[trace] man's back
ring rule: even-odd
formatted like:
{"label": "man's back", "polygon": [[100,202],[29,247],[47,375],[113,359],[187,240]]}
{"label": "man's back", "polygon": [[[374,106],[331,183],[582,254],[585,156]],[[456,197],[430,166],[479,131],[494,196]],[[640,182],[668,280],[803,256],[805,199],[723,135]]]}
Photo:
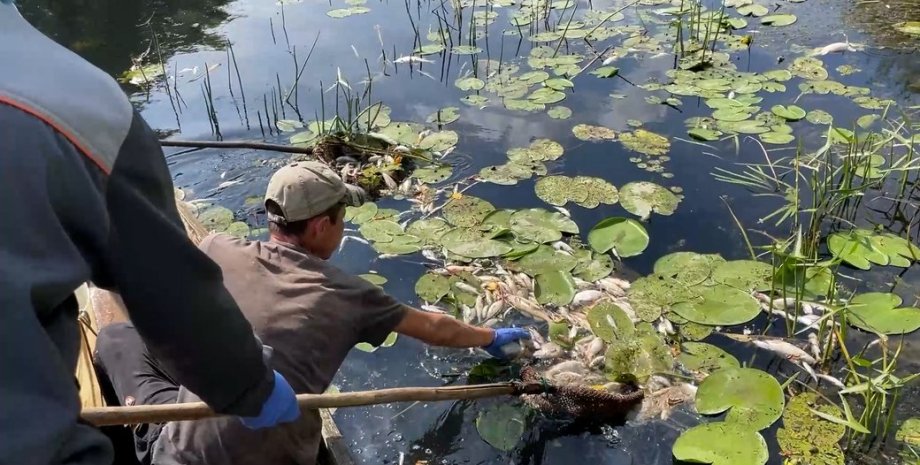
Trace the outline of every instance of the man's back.
{"label": "man's back", "polygon": [[[297,393],[322,393],[327,387],[353,344],[363,341],[379,345],[401,320],[404,313],[403,307],[380,289],[358,277],[352,276],[294,246],[276,242],[246,241],[220,234],[208,236],[200,246],[222,269],[226,286],[263,342],[274,349],[270,364],[287,378]],[[224,419],[171,424],[165,428],[157,445],[159,452],[154,454],[154,463],[172,464],[177,456],[192,464],[257,463],[264,464],[313,463],[320,440],[320,420],[316,412],[305,412],[302,419],[295,424],[265,431],[246,430]],[[179,397],[180,402],[195,400],[184,388]]]}

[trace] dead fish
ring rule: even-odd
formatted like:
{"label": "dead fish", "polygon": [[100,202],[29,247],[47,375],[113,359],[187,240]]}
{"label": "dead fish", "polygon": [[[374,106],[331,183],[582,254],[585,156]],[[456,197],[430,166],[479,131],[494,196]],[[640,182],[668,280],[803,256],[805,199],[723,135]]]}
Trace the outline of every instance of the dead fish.
{"label": "dead fish", "polygon": [[574,249],[563,241],[557,241],[551,244],[556,251],[560,251],[566,253],[570,255],[574,253]]}
{"label": "dead fish", "polygon": [[403,145],[397,145],[393,150],[394,152],[403,153],[410,153],[411,151],[409,148]]}
{"label": "dead fish", "polygon": [[666,335],[671,335],[675,334],[674,328],[671,322],[667,318],[661,317],[657,325],[657,329],[659,333]]}
{"label": "dead fish", "polygon": [[419,56],[413,55],[404,56],[396,58],[393,62],[397,64],[414,63],[433,63],[433,61]]}
{"label": "dead fish", "polygon": [[453,285],[459,290],[477,295],[480,294],[479,290],[467,283],[463,282],[457,282]]}
{"label": "dead fish", "polygon": [[697,387],[691,384],[685,383],[681,383],[676,385],[663,388],[656,390],[645,396],[634,419],[638,421],[644,421],[658,418],[665,420],[669,417],[673,408],[687,402],[692,402],[696,395]]}
{"label": "dead fish", "polygon": [[841,389],[845,389],[846,387],[844,383],[838,379],[829,375],[823,374],[817,374],[817,378],[826,381],[831,384]]}
{"label": "dead fish", "polygon": [[790,360],[795,361],[800,360],[809,364],[816,364],[816,359],[800,348],[788,342],[778,339],[754,339],[751,342],[758,347],[778,354]]}
{"label": "dead fish", "polygon": [[858,50],[854,47],[848,42],[837,42],[829,44],[817,50],[813,55],[818,55],[823,56],[832,53],[841,53],[847,51],[851,52],[855,52]]}
{"label": "dead fish", "polygon": [[592,360],[604,351],[605,347],[604,341],[600,337],[595,336],[591,340],[586,349],[585,354],[585,359]]}
{"label": "dead fish", "polygon": [[546,360],[552,360],[563,356],[564,351],[561,347],[556,344],[552,342],[547,342],[541,346],[538,350],[533,353],[533,357],[537,359]]}
{"label": "dead fish", "polygon": [[462,320],[466,323],[471,323],[475,316],[475,310],[467,305],[461,305],[461,314]]}
{"label": "dead fish", "polygon": [[589,367],[593,369],[600,368],[604,366],[606,360],[606,356],[600,355],[592,359],[589,363]]}
{"label": "dead fish", "polygon": [[528,327],[526,328],[531,337],[531,342],[538,348],[545,344],[546,342],[545,338],[533,327]]}
{"label": "dead fish", "polygon": [[595,285],[594,284],[584,280],[577,277],[573,277],[573,282],[575,283],[576,289],[581,290],[591,288]]}
{"label": "dead fish", "polygon": [[569,210],[563,207],[559,206],[554,206],[554,210],[555,209],[562,214],[567,217],[571,218],[571,214]]}
{"label": "dead fish", "polygon": [[426,311],[426,312],[437,313],[445,314],[448,313],[446,310],[440,307],[434,305],[428,304],[424,304],[420,306],[420,309]]}
{"label": "dead fish", "polygon": [[390,175],[385,172],[380,171],[380,174],[389,190],[394,191],[398,189],[398,185],[394,179]]}
{"label": "dead fish", "polygon": [[583,380],[584,376],[582,374],[566,371],[555,374],[550,380],[552,384],[560,386],[571,384],[581,384]]}
{"label": "dead fish", "polygon": [[340,243],[339,251],[341,251],[344,247],[344,246],[347,241],[353,241],[361,243],[369,246],[369,242],[367,240],[357,236],[353,236],[345,235],[347,236],[343,236],[342,240]]}
{"label": "dead fish", "polygon": [[437,255],[433,250],[429,249],[426,248],[421,251],[423,257],[429,260],[434,261],[439,261],[439,259]]}
{"label": "dead fish", "polygon": [[335,163],[338,165],[351,163],[354,164],[358,164],[359,162],[358,160],[353,157],[346,155],[342,155],[344,156],[340,156],[335,159]]}
{"label": "dead fish", "polygon": [[485,302],[485,297],[481,294],[475,299],[474,309],[477,321],[483,321],[487,318],[484,318]]}
{"label": "dead fish", "polygon": [[564,372],[568,372],[577,373],[585,376],[588,372],[587,367],[581,362],[573,360],[568,360],[556,364],[547,369],[544,374],[544,377],[552,379],[559,373]]}
{"label": "dead fish", "polygon": [[809,346],[813,356],[817,359],[820,358],[821,349],[817,334],[813,332],[808,334],[807,338],[809,342]]}
{"label": "dead fish", "polygon": [[397,254],[381,254],[376,258],[381,259],[385,259],[394,258],[400,256]]}
{"label": "dead fish", "polygon": [[618,57],[617,55],[613,55],[604,59],[602,62],[602,65],[605,66],[609,65],[615,62]]}
{"label": "dead fish", "polygon": [[510,295],[505,298],[508,303],[518,310],[523,312],[528,315],[537,319],[541,319],[548,322],[553,322],[553,320],[548,316],[543,308],[537,303],[529,299],[514,295]]}
{"label": "dead fish", "polygon": [[606,295],[602,292],[597,290],[588,289],[577,292],[573,298],[572,303],[572,307],[576,308],[594,303],[596,301]]}
{"label": "dead fish", "polygon": [[485,310],[484,315],[485,313],[485,319],[491,319],[496,317],[502,313],[504,309],[504,301],[496,300],[489,305]]}

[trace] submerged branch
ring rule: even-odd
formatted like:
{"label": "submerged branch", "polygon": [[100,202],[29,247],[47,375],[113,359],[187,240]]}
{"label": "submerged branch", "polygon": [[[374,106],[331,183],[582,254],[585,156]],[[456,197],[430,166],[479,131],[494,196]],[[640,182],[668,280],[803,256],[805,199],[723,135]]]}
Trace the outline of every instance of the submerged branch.
{"label": "submerged branch", "polygon": [[166,147],[182,147],[205,148],[239,148],[261,150],[266,150],[279,152],[309,154],[313,153],[313,147],[300,147],[287,145],[266,143],[247,141],[203,141],[177,140],[161,140],[160,145]]}

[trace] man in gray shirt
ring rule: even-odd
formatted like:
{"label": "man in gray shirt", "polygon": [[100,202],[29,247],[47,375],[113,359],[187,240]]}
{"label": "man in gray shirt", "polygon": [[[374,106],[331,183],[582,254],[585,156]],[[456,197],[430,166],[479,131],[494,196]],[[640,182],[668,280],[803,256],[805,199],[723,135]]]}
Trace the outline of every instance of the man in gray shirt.
{"label": "man in gray shirt", "polygon": [[[360,206],[364,196],[360,188],[347,185],[329,168],[320,162],[302,162],[281,168],[271,179],[265,200],[270,223],[270,241],[245,241],[223,234],[210,235],[199,245],[222,269],[226,286],[261,339],[273,349],[270,365],[286,376],[297,393],[323,393],[351,348],[360,341],[379,346],[392,330],[434,345],[454,347],[481,347],[494,356],[501,357],[505,345],[530,336],[521,328],[494,329],[471,326],[448,315],[420,311],[400,303],[376,286],[359,277],[349,275],[327,261],[340,244],[343,235],[345,206]],[[224,465],[257,463],[263,465],[314,464],[320,441],[321,421],[317,411],[308,411],[294,424],[256,431],[248,430],[227,418],[168,423],[155,436],[147,432],[138,439],[138,452],[153,450],[152,455],[138,454],[156,464]],[[97,342],[98,362],[108,375],[120,397],[134,396],[138,403],[192,402],[198,398],[157,373],[156,361],[144,356],[140,342],[128,325],[113,324],[102,331]],[[158,385],[157,395],[143,398],[151,383]]]}

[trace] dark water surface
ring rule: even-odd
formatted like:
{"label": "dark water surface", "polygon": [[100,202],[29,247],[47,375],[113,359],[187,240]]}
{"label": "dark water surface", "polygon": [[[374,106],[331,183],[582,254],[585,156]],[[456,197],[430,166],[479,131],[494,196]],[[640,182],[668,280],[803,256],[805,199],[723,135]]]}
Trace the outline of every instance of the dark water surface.
{"label": "dark water surface", "polygon": [[[551,173],[600,176],[617,186],[640,179],[683,188],[684,199],[673,216],[654,216],[647,225],[652,244],[641,256],[627,259],[625,266],[646,274],[658,257],[679,250],[721,254],[728,259],[746,258],[746,248],[722,199],[730,203],[746,227],[771,232],[771,224],[758,225],[756,221],[780,205],[779,199],[756,198],[744,189],[715,181],[710,173],[717,167],[731,168],[735,162],[760,162],[763,157],[758,145],[742,137],[738,153],[731,141],[710,143],[711,147],[688,143],[683,121],[690,116],[708,116],[711,111],[697,98],[684,98],[679,109],[644,102],[651,93],[629,83],[668,82],[664,72],[673,67],[673,56],[633,55],[616,63],[625,79],[599,79],[585,73],[574,79],[575,88],[562,103],[575,112],[569,120],[553,120],[544,113],[509,112],[496,102],[481,110],[458,102],[463,95],[452,83],[472,66],[470,56],[433,55],[420,71],[403,65],[382,67],[381,48],[390,60],[414,50],[413,23],[419,26],[422,41],[439,26],[432,10],[455,12],[434,2],[368,1],[370,13],[334,20],[325,11],[349,6],[342,2],[211,1],[207,0],[112,1],[89,2],[23,1],[22,12],[43,31],[117,77],[131,65],[131,59],[149,50],[148,63],[161,55],[169,74],[168,93],[162,79],[149,91],[125,85],[152,128],[187,139],[212,139],[217,136],[207,117],[204,70],[214,66],[209,76],[220,135],[226,139],[262,139],[285,144],[291,133],[278,135],[265,121],[279,95],[293,89],[298,66],[304,62],[316,37],[316,47],[297,84],[297,95],[278,118],[312,120],[333,115],[335,91],[325,93],[326,110],[320,108],[320,81],[327,90],[339,72],[358,91],[369,71],[373,78],[373,99],[392,107],[392,120],[424,122],[425,116],[446,105],[461,107],[461,119],[448,127],[461,135],[457,150],[445,160],[457,165],[452,181],[476,174],[481,167],[504,162],[506,149],[527,145],[536,137],[552,138],[565,146],[566,155],[548,165]],[[670,421],[631,425],[571,425],[542,421],[532,423],[517,451],[505,455],[478,438],[473,420],[482,408],[508,399],[475,402],[403,404],[339,410],[335,417],[361,463],[408,463],[540,463],[671,464],[670,448],[680,429],[697,421],[692,414],[676,412]],[[809,0],[804,3],[775,5],[798,16],[796,25],[775,29],[760,27],[754,18],[743,32],[756,38],[751,52],[732,55],[739,69],[758,72],[774,69],[780,57],[789,61],[804,50],[844,39],[868,46],[865,52],[822,57],[833,78],[846,84],[872,87],[874,97],[895,99],[903,108],[918,104],[920,88],[917,42],[889,31],[892,20],[920,20],[920,5],[915,1],[892,4],[869,2],[856,5],[844,0]],[[233,210],[253,227],[264,226],[264,219],[251,213],[253,200],[262,194],[270,174],[289,157],[263,151],[167,151],[175,182],[193,199],[211,199]],[[438,386],[455,381],[484,356],[468,351],[433,349],[404,337],[392,348],[370,353],[353,351],[334,383],[343,390],[407,386]],[[640,120],[646,129],[672,137],[666,178],[638,169],[620,143],[585,143],[573,137],[571,127],[584,122],[625,132],[629,120]],[[378,272],[389,279],[385,290],[410,304],[418,304],[412,285],[425,271],[420,255],[380,260],[371,248],[350,240],[333,260],[351,273]],[[508,20],[502,15],[476,44],[485,51],[478,57],[520,63],[533,43],[501,32]],[[512,187],[480,183],[467,193],[490,200],[498,208],[542,207],[530,179]],[[840,96],[804,95],[797,103],[805,109],[821,108],[833,114],[839,125],[850,126],[864,111]],[[895,278],[896,271],[876,271],[864,286],[897,291],[910,304],[916,299],[918,274],[916,265]],[[607,216],[628,215],[619,204],[590,210],[568,206],[583,231]],[[790,372],[778,359],[758,358],[719,336],[710,339],[760,368]],[[822,128],[803,122],[795,123],[797,141],[812,149],[823,145]],[[900,233],[905,223],[883,213],[860,220],[881,222]],[[787,94],[765,94],[764,108],[796,98],[794,83]],[[619,7],[626,3],[604,0],[578,3],[578,9]],[[907,367],[918,370],[915,337],[908,344]],[[843,78],[832,70],[843,63],[863,70]],[[904,417],[916,410],[916,394],[908,391]],[[569,41],[562,49],[584,54],[582,41]],[[772,434],[766,431],[774,463],[781,463]],[[405,201],[384,200],[380,207],[407,208]],[[227,42],[232,43],[240,76],[228,56]],[[631,9],[625,23],[633,24],[637,17]],[[217,187],[229,180],[243,181],[225,188]],[[766,237],[754,235],[754,243],[766,244]],[[624,37],[614,37],[606,42],[617,45]],[[794,147],[772,153],[791,155]]]}

